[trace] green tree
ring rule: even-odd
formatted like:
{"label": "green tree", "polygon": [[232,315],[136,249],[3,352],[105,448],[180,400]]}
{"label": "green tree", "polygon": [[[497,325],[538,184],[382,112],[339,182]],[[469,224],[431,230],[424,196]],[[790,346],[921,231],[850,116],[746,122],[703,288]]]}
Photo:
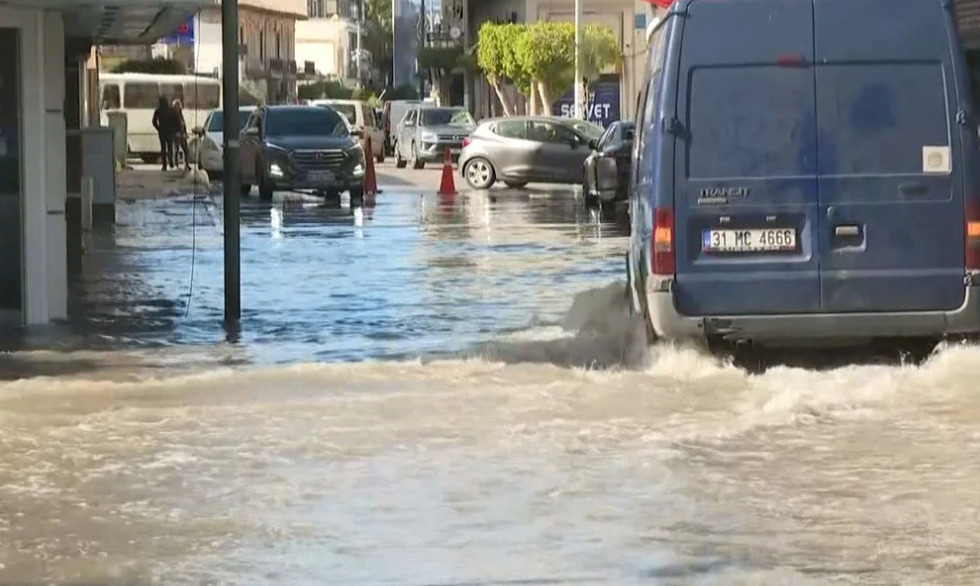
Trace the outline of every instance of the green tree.
{"label": "green tree", "polygon": [[617,39],[612,30],[605,26],[594,24],[589,24],[583,27],[582,43],[580,49],[580,69],[582,76],[586,82],[585,95],[588,96],[588,85],[597,80],[605,69],[619,62],[621,58],[620,51]]}
{"label": "green tree", "polygon": [[364,0],[365,10],[365,25],[364,36],[362,40],[364,49],[371,54],[374,67],[380,71],[384,79],[384,85],[390,87],[393,83],[392,57],[393,53],[393,39],[392,0]]}
{"label": "green tree", "polygon": [[532,80],[532,87],[537,88],[541,101],[541,105],[545,112],[550,112],[555,98],[564,94],[573,86],[575,65],[575,29],[572,23],[538,22],[528,26],[525,32],[516,43],[517,56],[523,73]]}
{"label": "green tree", "polygon": [[505,64],[506,59],[505,54],[508,49],[505,45],[505,33],[502,26],[488,21],[482,25],[478,32],[476,59],[478,66],[495,92],[506,116],[513,115],[514,109],[503,89],[503,85],[508,82]]}
{"label": "green tree", "polygon": [[139,73],[162,74],[186,74],[186,67],[179,61],[170,59],[158,58],[151,59],[129,59],[122,62],[111,69],[115,73]]}

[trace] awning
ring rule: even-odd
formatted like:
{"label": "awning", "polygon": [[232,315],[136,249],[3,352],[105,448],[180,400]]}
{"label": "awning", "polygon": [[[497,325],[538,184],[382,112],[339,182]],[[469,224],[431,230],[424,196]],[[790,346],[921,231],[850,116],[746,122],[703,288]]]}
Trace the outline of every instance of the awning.
{"label": "awning", "polygon": [[64,15],[66,36],[88,39],[97,44],[150,44],[174,32],[190,16],[202,8],[215,5],[214,0],[6,0],[2,3],[30,8],[61,11]]}

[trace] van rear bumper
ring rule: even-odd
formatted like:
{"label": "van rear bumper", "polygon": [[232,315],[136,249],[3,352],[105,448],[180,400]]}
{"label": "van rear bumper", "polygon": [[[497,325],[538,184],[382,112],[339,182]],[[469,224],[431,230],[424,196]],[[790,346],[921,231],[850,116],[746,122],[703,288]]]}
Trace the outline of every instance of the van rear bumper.
{"label": "van rear bumper", "polygon": [[647,282],[646,291],[651,326],[658,336],[672,340],[717,337],[733,341],[826,340],[865,340],[873,338],[933,337],[974,335],[980,332],[980,273],[967,275],[965,282],[965,300],[960,308],[950,311],[934,311],[883,313],[807,314],[719,316],[684,316],[679,313],[674,302],[673,288],[674,280],[650,277]]}

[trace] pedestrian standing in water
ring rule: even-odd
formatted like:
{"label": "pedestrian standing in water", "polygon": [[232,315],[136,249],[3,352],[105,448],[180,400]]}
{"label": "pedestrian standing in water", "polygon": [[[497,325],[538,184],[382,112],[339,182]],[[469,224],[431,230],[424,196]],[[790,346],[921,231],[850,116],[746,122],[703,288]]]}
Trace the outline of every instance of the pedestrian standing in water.
{"label": "pedestrian standing in water", "polygon": [[180,99],[175,99],[172,104],[172,108],[174,112],[177,128],[176,139],[174,149],[174,156],[176,159],[176,153],[178,147],[183,154],[185,170],[190,171],[190,164],[188,135],[186,125],[186,121],[183,114],[182,105]]}
{"label": "pedestrian standing in water", "polygon": [[174,157],[174,143],[178,129],[177,116],[166,97],[160,96],[158,102],[158,106],[153,114],[152,123],[158,134],[161,150],[162,168],[165,172],[169,168],[176,168]]}

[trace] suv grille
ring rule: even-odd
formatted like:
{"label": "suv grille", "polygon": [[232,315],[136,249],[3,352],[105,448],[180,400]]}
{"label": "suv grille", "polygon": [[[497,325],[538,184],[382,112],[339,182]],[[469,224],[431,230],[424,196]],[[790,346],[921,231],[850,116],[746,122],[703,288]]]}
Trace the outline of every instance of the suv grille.
{"label": "suv grille", "polygon": [[338,150],[307,150],[305,151],[295,151],[292,156],[294,163],[301,169],[305,171],[337,171],[343,164],[345,157],[344,151]]}

